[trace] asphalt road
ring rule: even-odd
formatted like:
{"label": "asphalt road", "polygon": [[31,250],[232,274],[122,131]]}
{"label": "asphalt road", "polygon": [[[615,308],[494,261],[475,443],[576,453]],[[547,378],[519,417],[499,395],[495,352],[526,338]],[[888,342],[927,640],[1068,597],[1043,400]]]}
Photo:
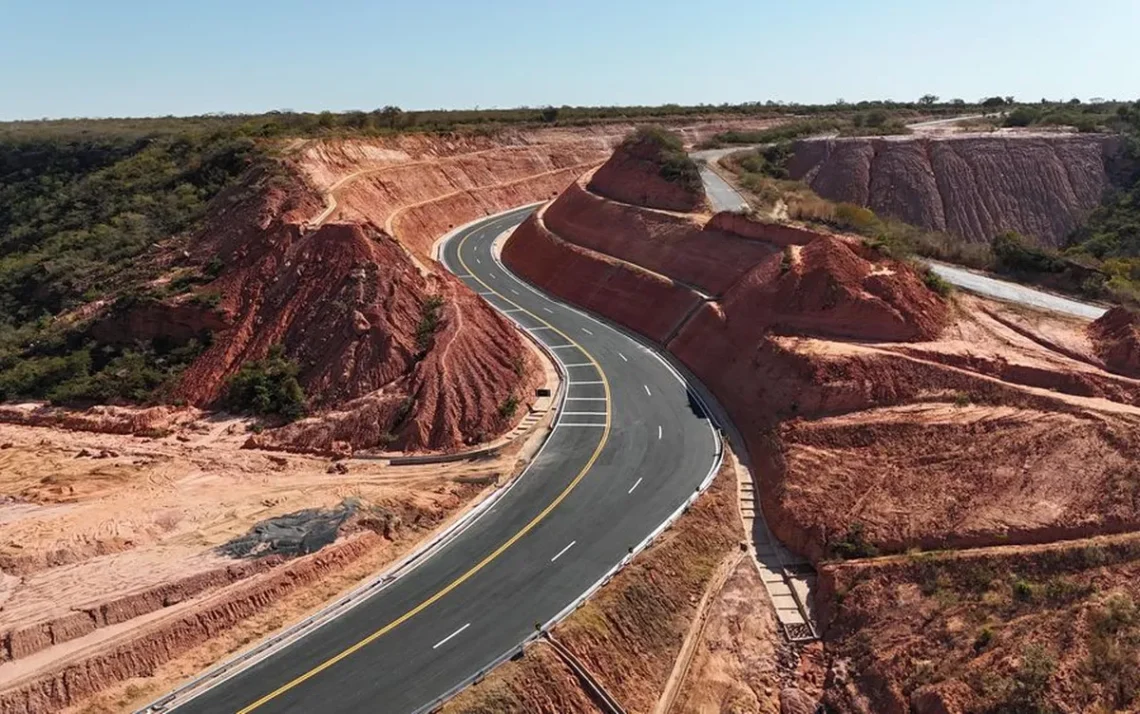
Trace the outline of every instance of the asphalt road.
{"label": "asphalt road", "polygon": [[747,204],[735,190],[723,179],[707,166],[700,166],[699,171],[711,206],[714,212],[725,211],[738,211],[746,208]]}
{"label": "asphalt road", "polygon": [[1107,311],[1104,307],[1081,302],[1007,281],[999,280],[978,272],[938,262],[928,261],[932,271],[948,282],[964,290],[1005,301],[1089,319],[1097,319]]}
{"label": "asphalt road", "polygon": [[719,445],[715,431],[678,376],[648,348],[619,331],[547,297],[510,275],[491,255],[493,238],[529,213],[528,209],[488,220],[462,231],[443,248],[443,261],[470,286],[552,349],[569,375],[567,398],[547,443],[526,472],[501,499],[462,534],[410,572],[357,607],[272,656],[176,708],[180,713],[379,712],[395,714],[420,711],[472,678],[494,660],[511,651],[596,582],[688,499],[717,462]]}

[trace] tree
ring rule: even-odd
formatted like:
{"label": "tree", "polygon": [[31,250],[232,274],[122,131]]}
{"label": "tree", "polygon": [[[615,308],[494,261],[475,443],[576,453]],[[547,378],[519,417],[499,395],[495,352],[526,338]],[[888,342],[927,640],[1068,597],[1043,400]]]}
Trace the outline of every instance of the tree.
{"label": "tree", "polygon": [[306,397],[297,379],[299,370],[297,365],[285,357],[282,345],[273,345],[265,359],[247,362],[229,381],[226,402],[234,410],[262,415],[276,415],[292,420],[304,415],[306,406]]}
{"label": "tree", "polygon": [[559,112],[558,107],[548,106],[543,108],[541,112],[542,121],[545,123],[553,123],[558,120]]}
{"label": "tree", "polygon": [[387,105],[377,111],[381,119],[382,124],[386,126],[390,129],[394,129],[399,126],[403,113],[400,107],[392,105]]}
{"label": "tree", "polygon": [[951,104],[955,106],[964,106],[966,103],[964,99],[959,98],[955,98],[951,100]]}
{"label": "tree", "polygon": [[935,104],[939,101],[939,97],[935,95],[931,94],[926,94],[919,98],[919,104],[926,106],[931,106]]}

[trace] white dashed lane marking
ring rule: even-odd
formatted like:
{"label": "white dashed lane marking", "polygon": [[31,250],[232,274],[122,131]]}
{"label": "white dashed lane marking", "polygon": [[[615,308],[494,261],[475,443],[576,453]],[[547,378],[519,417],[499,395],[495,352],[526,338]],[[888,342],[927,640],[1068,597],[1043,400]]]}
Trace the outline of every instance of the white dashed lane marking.
{"label": "white dashed lane marking", "polygon": [[576,541],[572,541],[572,542],[552,557],[551,562],[554,562],[576,544]]}
{"label": "white dashed lane marking", "polygon": [[461,633],[465,630],[470,627],[470,623],[467,623],[454,632],[453,633],[434,645],[432,649],[437,649],[444,644]]}

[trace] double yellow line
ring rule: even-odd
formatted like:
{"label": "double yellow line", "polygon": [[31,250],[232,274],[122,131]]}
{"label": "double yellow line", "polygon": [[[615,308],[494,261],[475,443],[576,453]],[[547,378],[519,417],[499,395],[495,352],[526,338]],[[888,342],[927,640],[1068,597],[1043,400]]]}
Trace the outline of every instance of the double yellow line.
{"label": "double yellow line", "polygon": [[[462,256],[463,248],[467,241],[478,229],[472,229],[462,239],[457,251],[463,270],[486,289],[558,334],[579,349],[598,371],[604,388],[606,411],[606,419],[601,440],[584,466],[562,492],[527,524],[482,560],[433,595],[381,628],[332,657],[238,711],[237,714],[248,714],[340,662],[428,608],[464,583],[496,559],[533,529],[553,511],[579,484],[596,461],[608,440],[610,432],[611,410],[611,392],[607,377],[593,356],[568,335],[538,316],[501,294],[472,272]],[[567,374],[567,390],[570,382]]]}

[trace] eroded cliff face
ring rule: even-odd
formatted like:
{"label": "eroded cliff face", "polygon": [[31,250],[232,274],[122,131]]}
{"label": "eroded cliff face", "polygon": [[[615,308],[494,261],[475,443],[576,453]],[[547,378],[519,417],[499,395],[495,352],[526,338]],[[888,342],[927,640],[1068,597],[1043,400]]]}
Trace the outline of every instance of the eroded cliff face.
{"label": "eroded cliff face", "polygon": [[1110,369],[1118,373],[1133,377],[1140,377],[1140,313],[1118,306],[1110,310],[1099,319],[1090,324],[1088,332],[1098,354]]}
{"label": "eroded cliff face", "polygon": [[227,326],[215,332],[210,348],[186,370],[176,395],[195,405],[213,405],[224,396],[228,378],[249,360],[259,359],[278,343],[299,367],[299,379],[317,416],[254,437],[257,446],[330,453],[372,448],[414,450],[455,449],[496,435],[509,427],[498,407],[512,396],[527,405],[542,379],[539,363],[508,323],[438,264],[416,259],[399,240],[369,222],[335,222],[315,227],[305,222],[317,201],[297,174],[286,174],[286,188],[254,195],[217,218],[191,247],[191,256],[201,261],[220,260],[224,270],[204,290],[221,297],[217,308]]}
{"label": "eroded cliff face", "polygon": [[1108,167],[1119,149],[1116,136],[1063,134],[1023,136],[966,135],[916,138],[851,138],[797,141],[789,167],[792,177],[804,181],[823,198],[866,206],[879,213],[931,230],[947,232],[971,242],[987,242],[1004,231],[1013,230],[1058,247],[1098,203],[1110,183]]}

